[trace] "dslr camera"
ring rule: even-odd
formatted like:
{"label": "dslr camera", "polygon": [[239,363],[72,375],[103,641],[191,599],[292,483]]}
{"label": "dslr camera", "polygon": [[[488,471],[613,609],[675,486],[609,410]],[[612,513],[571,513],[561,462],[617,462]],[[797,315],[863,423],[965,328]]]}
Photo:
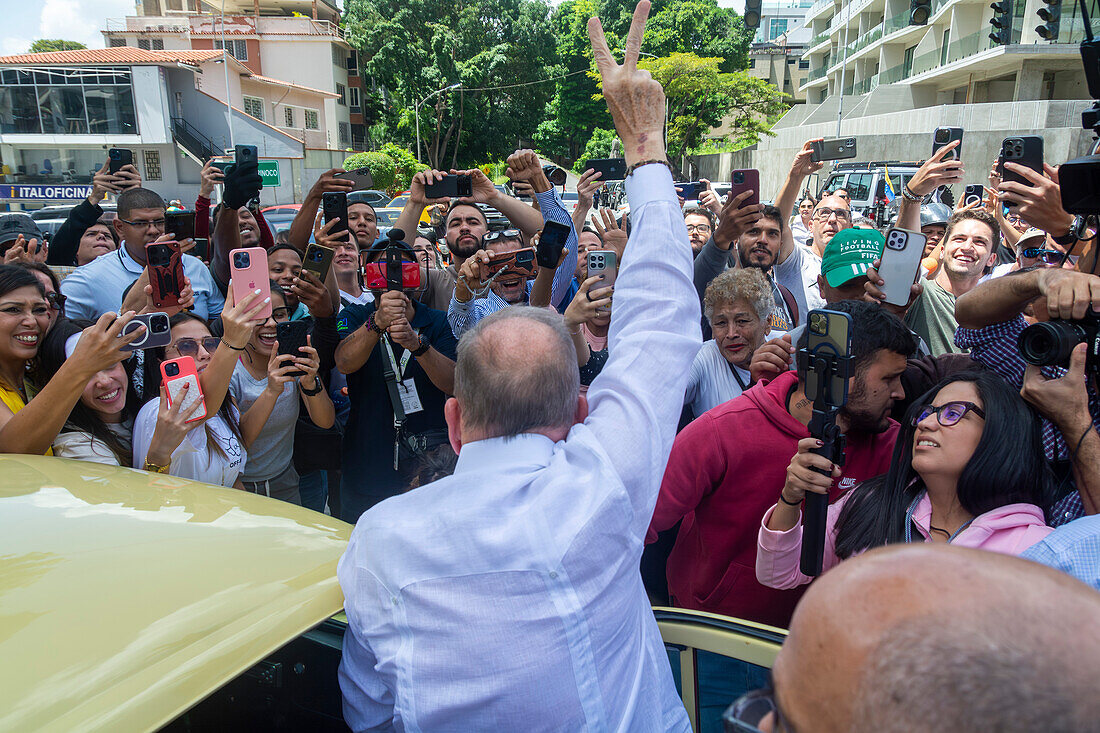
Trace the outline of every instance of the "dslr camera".
{"label": "dslr camera", "polygon": [[1100,373],[1100,314],[1091,311],[1081,320],[1054,320],[1036,323],[1026,328],[1019,336],[1018,345],[1021,356],[1026,362],[1038,366],[1059,366],[1068,367],[1070,356],[1074,348],[1081,343],[1087,344],[1086,361],[1086,371],[1095,374]]}

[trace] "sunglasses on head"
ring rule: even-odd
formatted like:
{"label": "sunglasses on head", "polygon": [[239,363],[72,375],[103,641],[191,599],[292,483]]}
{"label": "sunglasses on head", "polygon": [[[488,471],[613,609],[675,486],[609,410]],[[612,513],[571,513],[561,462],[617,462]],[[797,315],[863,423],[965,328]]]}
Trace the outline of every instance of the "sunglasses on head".
{"label": "sunglasses on head", "polygon": [[494,242],[500,239],[521,239],[521,232],[517,229],[506,229],[501,231],[489,232],[484,235],[483,240],[486,243]]}
{"label": "sunglasses on head", "polygon": [[1037,259],[1046,264],[1061,264],[1065,255],[1065,253],[1054,250],[1042,248],[1026,248],[1021,251],[1021,257],[1029,259]]}

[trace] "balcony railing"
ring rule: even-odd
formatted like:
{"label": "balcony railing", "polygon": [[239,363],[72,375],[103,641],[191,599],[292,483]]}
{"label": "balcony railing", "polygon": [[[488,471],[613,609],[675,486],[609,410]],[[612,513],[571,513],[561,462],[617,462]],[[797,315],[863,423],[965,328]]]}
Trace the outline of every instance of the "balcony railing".
{"label": "balcony railing", "polygon": [[830,33],[827,31],[813,37],[808,44],[807,48],[813,48],[823,42],[827,41],[830,37]]}
{"label": "balcony railing", "polygon": [[905,28],[909,26],[909,11],[903,11],[903,12],[886,19],[884,23],[884,35],[888,35]]}
{"label": "balcony railing", "polygon": [[826,75],[827,69],[827,65],[816,69],[811,69],[808,74],[806,78],[808,82],[816,80]]}
{"label": "balcony railing", "polygon": [[883,26],[880,22],[880,24],[861,35],[849,46],[849,54],[853,54],[861,50],[882,37],[883,31]]}
{"label": "balcony railing", "polygon": [[823,10],[834,5],[834,0],[818,0],[808,8],[804,17],[808,19],[815,17]]}
{"label": "balcony railing", "polygon": [[870,91],[872,78],[869,77],[844,88],[843,93],[845,96],[860,95],[866,94]]}

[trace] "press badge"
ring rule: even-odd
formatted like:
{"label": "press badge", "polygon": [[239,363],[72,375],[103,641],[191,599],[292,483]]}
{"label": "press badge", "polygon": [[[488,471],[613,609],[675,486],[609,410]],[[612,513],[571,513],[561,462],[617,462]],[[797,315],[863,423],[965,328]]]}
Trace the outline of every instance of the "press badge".
{"label": "press badge", "polygon": [[406,415],[415,413],[423,410],[422,404],[418,395],[414,379],[411,377],[404,380],[399,383],[399,392],[403,408]]}

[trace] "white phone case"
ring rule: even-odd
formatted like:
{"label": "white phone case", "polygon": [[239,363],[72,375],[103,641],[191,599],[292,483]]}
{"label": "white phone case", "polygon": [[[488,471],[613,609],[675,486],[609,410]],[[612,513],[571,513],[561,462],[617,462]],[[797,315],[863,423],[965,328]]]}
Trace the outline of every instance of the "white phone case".
{"label": "white phone case", "polygon": [[885,244],[880,259],[880,266],[878,272],[884,283],[881,288],[885,295],[885,302],[897,306],[905,306],[909,300],[911,287],[918,276],[927,238],[923,233],[891,228],[887,231]]}
{"label": "white phone case", "polygon": [[[202,401],[201,388],[197,379],[194,375],[190,375],[171,380],[167,384],[170,404],[174,406],[179,398],[184,383],[190,385],[181,407],[181,411],[186,411],[197,401]],[[206,408],[204,403],[198,411],[191,415],[187,422],[193,422],[206,418]]]}

